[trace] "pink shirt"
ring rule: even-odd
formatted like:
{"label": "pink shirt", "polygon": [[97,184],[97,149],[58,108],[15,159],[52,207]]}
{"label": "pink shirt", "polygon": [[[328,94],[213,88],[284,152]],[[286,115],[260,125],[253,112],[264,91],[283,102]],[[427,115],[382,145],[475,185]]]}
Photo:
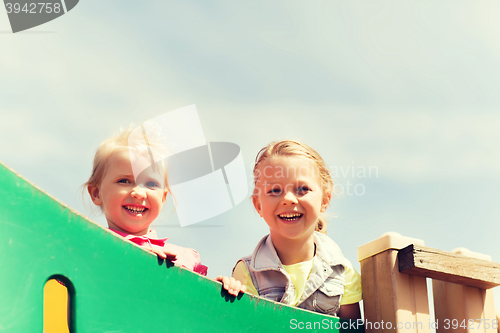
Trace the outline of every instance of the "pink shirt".
{"label": "pink shirt", "polygon": [[150,229],[146,236],[137,236],[110,229],[112,231],[130,241],[140,246],[152,248],[152,245],[160,246],[171,252],[177,253],[177,260],[172,261],[175,265],[183,267],[200,274],[206,276],[207,274],[208,267],[201,264],[200,257],[198,253],[194,249],[181,247],[173,244],[167,243],[166,242],[168,238],[158,239],[155,231]]}

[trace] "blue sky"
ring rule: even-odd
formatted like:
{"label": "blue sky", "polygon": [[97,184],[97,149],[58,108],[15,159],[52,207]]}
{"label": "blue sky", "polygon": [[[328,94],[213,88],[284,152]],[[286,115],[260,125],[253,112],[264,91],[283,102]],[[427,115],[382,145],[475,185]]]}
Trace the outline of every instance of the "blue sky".
{"label": "blue sky", "polygon": [[[124,126],[191,104],[196,104],[207,141],[232,141],[241,147],[250,185],[252,163],[258,150],[271,141],[289,138],[302,140],[317,150],[332,169],[377,167],[377,176],[362,178],[338,175],[337,184],[361,184],[365,194],[336,196],[329,210],[329,235],[339,244],[347,258],[358,268],[356,248],[390,231],[425,240],[426,245],[448,251],[460,247],[491,255],[493,260],[500,263],[500,250],[498,246],[500,183],[500,96],[497,92],[500,84],[500,4],[495,2],[450,1],[401,3],[394,1],[345,2],[337,1],[254,1],[244,4],[232,1],[192,2],[188,1],[136,2],[82,0],[71,12],[51,22],[22,33],[11,34],[6,12],[0,11],[0,113],[4,119],[0,124],[0,160],[57,198],[87,216],[92,214],[82,199],[80,187],[89,177],[93,154],[100,142]],[[248,199],[230,211],[191,227],[181,228],[170,204],[155,223],[156,230],[176,244],[195,248],[209,267],[209,276],[228,275],[238,259],[249,253],[268,230]],[[95,212],[91,218],[104,225],[104,218]]]}

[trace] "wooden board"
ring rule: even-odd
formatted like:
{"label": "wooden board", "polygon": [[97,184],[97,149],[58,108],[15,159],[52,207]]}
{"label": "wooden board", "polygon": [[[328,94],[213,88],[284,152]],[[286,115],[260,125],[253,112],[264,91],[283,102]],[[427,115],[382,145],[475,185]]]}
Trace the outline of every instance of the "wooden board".
{"label": "wooden board", "polygon": [[399,271],[406,274],[421,276],[444,281],[485,289],[493,288],[500,285],[500,264],[478,259],[466,257],[462,255],[455,254],[431,248],[415,245],[410,245],[398,252],[399,265]]}
{"label": "wooden board", "polygon": [[497,333],[497,329],[494,328],[493,321],[495,318],[495,312],[492,289],[487,290],[458,284],[442,281],[432,280],[435,314],[435,319],[438,324],[436,327],[436,333],[447,333],[451,331],[455,333]]}
{"label": "wooden board", "polygon": [[390,249],[360,261],[363,292],[363,298],[365,321],[365,332],[370,333],[427,333],[431,332],[429,325],[429,306],[427,296],[426,278],[399,273],[398,269],[397,250]]}

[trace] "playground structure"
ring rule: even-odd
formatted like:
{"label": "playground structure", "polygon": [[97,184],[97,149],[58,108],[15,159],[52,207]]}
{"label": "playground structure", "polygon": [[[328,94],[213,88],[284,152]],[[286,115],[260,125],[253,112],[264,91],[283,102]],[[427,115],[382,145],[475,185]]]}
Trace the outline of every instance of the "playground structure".
{"label": "playground structure", "polygon": [[[238,297],[231,296],[221,289],[221,284],[196,273],[174,266],[76,213],[0,163],[0,193],[4,196],[0,208],[0,327],[2,333],[43,332],[43,291],[47,281],[56,279],[66,285],[69,295],[69,331],[78,333],[127,332],[135,333],[166,332],[287,332],[293,327],[304,327],[308,325],[321,325],[331,327],[331,332],[340,331],[334,328],[344,323],[337,318],[299,309],[245,294]],[[341,332],[362,332],[362,329],[348,329]]]}
{"label": "playground structure", "polygon": [[[245,294],[236,298],[223,291],[219,283],[181,268],[173,266],[76,213],[4,166],[0,163],[0,193],[4,194],[0,211],[0,332],[43,332],[43,291],[45,283],[54,278],[65,283],[69,293],[69,324],[71,332],[150,332],[157,331],[186,332],[279,332],[304,329],[327,330],[333,332],[363,332],[363,327],[354,328],[348,321],[288,306]],[[361,265],[366,332],[431,332],[429,309],[425,276],[433,278],[434,302],[436,310],[437,332],[496,332],[492,288],[500,284],[500,264],[423,247],[423,242],[390,233],[359,248],[358,255]],[[445,329],[443,322],[447,320],[480,319],[489,321],[491,327],[478,329],[476,321],[473,329]],[[407,328],[406,323],[422,323]],[[403,323],[403,327],[398,329],[398,323]]]}
{"label": "playground structure", "polygon": [[[387,233],[377,239],[358,248],[358,259],[361,265],[365,323],[366,332],[394,332],[396,327],[396,332],[432,332],[434,328],[437,333],[446,332],[468,332],[495,333],[500,332],[493,299],[493,287],[500,285],[500,264],[492,263],[489,256],[474,253],[464,249],[458,249],[450,253],[426,247],[422,240],[405,237],[395,233]],[[432,285],[435,314],[435,320],[431,321],[426,278],[432,278]]]}

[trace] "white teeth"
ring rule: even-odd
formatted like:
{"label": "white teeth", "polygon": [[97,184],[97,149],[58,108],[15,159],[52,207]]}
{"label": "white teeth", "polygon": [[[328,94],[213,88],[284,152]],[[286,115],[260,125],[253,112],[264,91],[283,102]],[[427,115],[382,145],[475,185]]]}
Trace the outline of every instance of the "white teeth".
{"label": "white teeth", "polygon": [[281,218],[286,219],[294,219],[299,218],[304,214],[298,213],[284,213],[277,215]]}
{"label": "white teeth", "polygon": [[137,213],[141,213],[145,211],[147,209],[144,207],[128,206],[124,206],[126,209],[132,212]]}

